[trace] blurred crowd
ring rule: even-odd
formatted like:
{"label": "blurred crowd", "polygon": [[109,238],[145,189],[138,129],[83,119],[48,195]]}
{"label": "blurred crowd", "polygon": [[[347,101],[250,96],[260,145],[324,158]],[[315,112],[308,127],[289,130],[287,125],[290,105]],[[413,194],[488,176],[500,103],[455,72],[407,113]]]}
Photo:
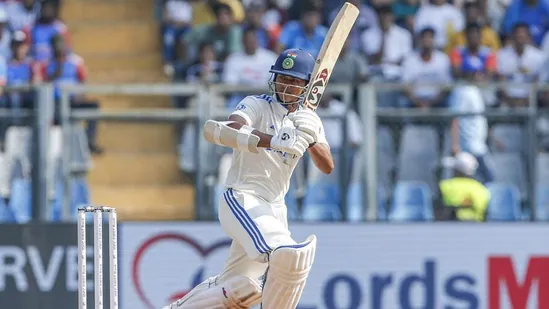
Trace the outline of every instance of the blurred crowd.
{"label": "blurred crowd", "polygon": [[[506,80],[517,82],[548,81],[549,73],[543,69],[549,53],[549,0],[457,0],[452,3],[442,0],[419,1],[413,0],[374,0],[370,1],[352,0],[350,2],[360,8],[360,15],[338,64],[339,69],[332,78],[332,82],[355,83],[367,80],[418,83],[446,82],[459,79],[472,79],[476,81]],[[165,72],[178,80],[191,82],[202,81],[240,84],[265,85],[269,77],[268,70],[276,54],[287,48],[301,48],[316,56],[329,26],[343,2],[339,0],[305,0],[301,1],[253,0],[166,0],[162,24],[164,50]],[[382,101],[383,106],[414,107],[447,106],[447,93],[432,87],[422,88],[405,91],[405,100]],[[487,104],[525,105],[527,91],[513,88],[497,94],[497,98],[487,96]]]}
{"label": "blurred crowd", "polygon": [[[62,84],[76,84],[85,82],[86,74],[83,59],[71,51],[68,27],[59,19],[60,2],[53,0],[23,0],[19,1],[0,1],[0,86],[8,86],[15,87],[43,83],[50,83],[54,84],[55,115],[54,124],[59,123],[59,108],[61,96],[58,86]],[[35,103],[35,93],[29,89],[21,90],[11,90],[1,92],[0,106],[16,110],[33,108]],[[71,101],[72,108],[86,108],[97,109],[99,106],[97,102],[90,101],[81,96],[72,96]],[[97,153],[101,152],[101,148],[96,145],[95,140],[96,126],[94,121],[88,124],[88,136],[89,146],[92,151]],[[2,142],[8,126],[22,124],[15,118],[2,122],[0,135]]]}

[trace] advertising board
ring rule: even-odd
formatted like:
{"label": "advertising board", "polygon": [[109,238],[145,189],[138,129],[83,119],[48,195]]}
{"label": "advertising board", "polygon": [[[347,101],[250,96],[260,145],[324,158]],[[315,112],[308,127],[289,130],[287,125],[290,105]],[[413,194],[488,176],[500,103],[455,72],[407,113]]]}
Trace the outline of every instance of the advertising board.
{"label": "advertising board", "polygon": [[[293,236],[299,242],[313,232],[319,238],[316,259],[300,304],[300,309],[353,309],[357,308],[378,309],[544,309],[549,307],[549,225],[533,224],[404,224],[338,225],[293,224],[291,228]],[[198,283],[222,270],[229,251],[230,240],[216,223],[126,223],[121,226],[121,309],[144,309],[159,308],[182,296]]]}
{"label": "advertising board", "polygon": [[[77,294],[78,286],[77,275],[78,271],[77,256],[77,241],[76,224],[0,224],[0,308],[20,309],[42,309],[46,308],[73,309],[77,307]],[[88,300],[89,308],[93,308],[93,232],[91,224],[87,230],[88,282]],[[107,275],[105,278],[104,297],[108,300],[109,294]],[[109,274],[108,263],[105,254],[104,267],[104,274]],[[108,233],[104,233],[104,244],[108,244]]]}

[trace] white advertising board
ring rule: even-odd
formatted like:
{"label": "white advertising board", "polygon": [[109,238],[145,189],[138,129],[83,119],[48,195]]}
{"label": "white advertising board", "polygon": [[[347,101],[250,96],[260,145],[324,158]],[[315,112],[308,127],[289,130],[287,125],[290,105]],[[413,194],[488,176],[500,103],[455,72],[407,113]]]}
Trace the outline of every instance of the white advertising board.
{"label": "white advertising board", "polygon": [[[484,309],[549,309],[549,225],[535,224],[371,224],[367,225],[313,224],[292,224],[292,236],[300,242],[313,232],[318,238],[318,247],[314,267],[298,309]],[[123,223],[121,227],[121,283],[121,309],[152,309],[160,308],[187,292],[195,285],[221,271],[227,257],[230,240],[216,223]]]}

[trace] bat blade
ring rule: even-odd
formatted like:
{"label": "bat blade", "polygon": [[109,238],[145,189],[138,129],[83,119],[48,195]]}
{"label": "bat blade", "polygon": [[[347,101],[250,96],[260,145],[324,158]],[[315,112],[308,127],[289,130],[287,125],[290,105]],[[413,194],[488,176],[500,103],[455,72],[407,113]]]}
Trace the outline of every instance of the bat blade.
{"label": "bat blade", "polygon": [[305,95],[304,106],[314,111],[316,110],[323,95],[336,62],[348,36],[359,14],[358,8],[347,2],[338,13],[327,34],[322,45],[314,66],[309,83],[309,87]]}

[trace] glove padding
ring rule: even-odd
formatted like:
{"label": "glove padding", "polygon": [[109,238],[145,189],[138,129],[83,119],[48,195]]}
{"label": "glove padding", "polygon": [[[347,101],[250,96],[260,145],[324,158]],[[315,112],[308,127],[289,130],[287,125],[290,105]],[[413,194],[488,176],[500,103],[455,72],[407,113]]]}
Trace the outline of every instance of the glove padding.
{"label": "glove padding", "polygon": [[289,127],[284,127],[272,138],[271,143],[271,147],[277,150],[296,155],[299,157],[303,156],[309,145],[314,142],[313,137],[309,134],[305,132],[297,130],[295,127],[287,126]]}
{"label": "glove padding", "polygon": [[313,143],[316,143],[321,132],[322,124],[321,120],[318,115],[314,111],[307,109],[303,109],[297,111],[289,116],[290,120],[292,120],[297,130],[308,134],[313,137]]}

